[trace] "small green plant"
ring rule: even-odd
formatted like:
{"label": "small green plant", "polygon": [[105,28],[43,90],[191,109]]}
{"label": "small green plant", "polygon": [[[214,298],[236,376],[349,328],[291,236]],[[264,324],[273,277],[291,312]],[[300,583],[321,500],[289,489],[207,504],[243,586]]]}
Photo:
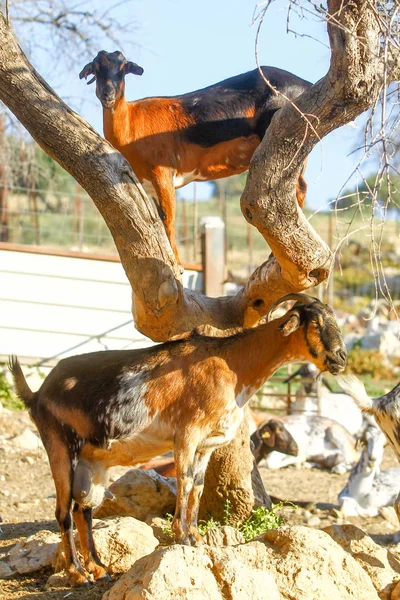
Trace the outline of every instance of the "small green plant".
{"label": "small green plant", "polygon": [[224,517],[224,525],[230,525],[231,523],[232,504],[228,497],[225,502],[223,511]]}
{"label": "small green plant", "polygon": [[23,410],[24,406],[23,402],[14,394],[4,372],[5,371],[0,371],[0,402],[4,408],[15,410]]}
{"label": "small green plant", "polygon": [[[286,521],[284,517],[281,513],[284,506],[290,503],[280,502],[269,509],[265,506],[261,506],[254,509],[251,514],[238,528],[246,541],[248,541],[266,532],[276,528],[285,523]],[[297,509],[297,506],[293,505],[292,506]]]}
{"label": "small green plant", "polygon": [[[250,516],[237,528],[242,534],[245,540],[248,541],[268,531],[278,527],[286,522],[284,517],[281,513],[284,506],[290,506],[297,510],[297,505],[287,502],[280,502],[269,509],[264,506],[261,506],[253,510]],[[228,498],[224,507],[224,514],[223,523],[212,518],[206,521],[200,521],[198,527],[200,534],[204,536],[209,529],[219,527],[223,525],[231,525],[231,519],[232,505]],[[173,517],[171,514],[166,514],[167,523],[162,528],[163,533],[167,535],[172,540],[174,535],[171,528]]]}

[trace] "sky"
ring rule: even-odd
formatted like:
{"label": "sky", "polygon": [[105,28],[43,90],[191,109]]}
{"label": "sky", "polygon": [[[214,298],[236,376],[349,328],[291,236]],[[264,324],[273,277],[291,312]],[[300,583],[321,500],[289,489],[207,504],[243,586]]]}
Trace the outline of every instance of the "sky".
{"label": "sky", "polygon": [[[126,57],[144,68],[144,73],[141,77],[130,75],[126,77],[126,96],[129,101],[149,96],[175,95],[195,90],[256,67],[255,49],[256,27],[252,23],[256,3],[252,0],[133,0],[118,7],[113,13],[122,21],[135,21],[129,40],[122,40]],[[308,14],[301,18],[291,13],[291,27],[298,35],[286,32],[288,3],[283,0],[275,0],[268,10],[259,36],[258,53],[260,64],[283,68],[313,83],[325,75],[329,67],[330,53],[325,23]],[[307,201],[309,207],[316,210],[326,208],[329,200],[336,197],[356,166],[358,155],[352,153],[362,139],[362,116],[351,126],[345,126],[329,135],[311,152],[305,176],[309,186]],[[79,70],[95,56],[81,56],[81,67],[75,71],[60,72],[49,54],[42,52],[36,56],[31,54],[30,59],[62,97],[102,134],[102,108],[95,96],[95,85],[87,86],[78,77]],[[97,50],[116,51],[116,46],[99,38]],[[201,183],[198,187],[198,196],[208,196],[209,185]],[[101,8],[109,7],[114,3],[102,1]],[[183,195],[191,197],[192,191],[184,188]]]}

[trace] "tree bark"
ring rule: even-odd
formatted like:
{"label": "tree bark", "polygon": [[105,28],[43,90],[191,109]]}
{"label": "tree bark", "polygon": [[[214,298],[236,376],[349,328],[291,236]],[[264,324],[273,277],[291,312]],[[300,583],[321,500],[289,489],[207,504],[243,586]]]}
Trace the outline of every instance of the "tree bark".
{"label": "tree bark", "polygon": [[[329,249],[310,225],[296,202],[295,185],[307,155],[324,135],[353,119],[373,104],[383,83],[388,84],[400,77],[399,51],[393,44],[386,53],[381,38],[375,4],[369,0],[330,0],[328,28],[332,54],[331,64],[327,75],[296,100],[297,108],[289,104],[276,113],[261,144],[253,157],[241,203],[244,216],[265,238],[274,254],[254,272],[241,292],[235,297],[209,298],[183,288],[179,272],[162,224],[126,160],[64,104],[31,66],[21,51],[4,18],[0,14],[0,99],[7,105],[45,151],[62,165],[90,195],[110,229],[132,288],[132,310],[136,328],[155,341],[174,339],[198,326],[209,326],[222,330],[255,325],[277,298],[288,292],[305,290],[321,282],[328,273],[331,257]],[[223,505],[225,486],[236,486],[240,519],[250,510],[253,500],[249,492],[250,458],[246,459],[242,471],[237,468],[248,437],[243,424],[237,440],[212,458],[206,479],[220,491]],[[390,69],[385,69],[384,59],[389,59]],[[224,469],[230,470],[229,478],[225,477]],[[206,488],[204,504],[210,495]]]}
{"label": "tree bark", "polygon": [[271,501],[264,488],[263,483],[250,448],[248,421],[246,417],[235,438],[228,446],[229,452],[224,448],[215,451],[212,456],[209,467],[206,473],[205,484],[200,506],[200,518],[207,520],[211,516],[222,523],[229,517],[229,524],[236,525],[244,521],[249,515],[254,506],[265,505],[267,509],[271,507]]}

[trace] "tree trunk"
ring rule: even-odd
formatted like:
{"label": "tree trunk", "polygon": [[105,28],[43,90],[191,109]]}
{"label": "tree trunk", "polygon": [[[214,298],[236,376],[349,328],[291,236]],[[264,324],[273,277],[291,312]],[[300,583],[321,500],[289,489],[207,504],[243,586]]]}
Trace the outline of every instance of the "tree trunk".
{"label": "tree trunk", "polygon": [[249,428],[247,418],[245,418],[234,439],[228,446],[229,452],[224,448],[215,451],[212,456],[206,473],[205,484],[200,506],[200,518],[206,520],[211,516],[224,524],[227,516],[231,525],[236,525],[244,521],[249,515],[254,507],[262,505],[271,508],[271,501],[265,489],[259,472],[250,448]]}
{"label": "tree trunk", "polygon": [[[374,2],[370,0],[330,0],[328,29],[332,52],[331,64],[327,75],[296,99],[297,108],[289,103],[275,114],[265,136],[253,157],[241,203],[244,216],[265,238],[274,254],[254,272],[241,292],[235,297],[209,298],[183,288],[178,268],[161,222],[126,160],[65,105],[30,65],[18,46],[4,18],[0,15],[0,99],[7,105],[45,151],[62,165],[90,195],[110,229],[132,288],[132,310],[136,328],[155,341],[174,339],[200,325],[222,330],[256,325],[274,301],[285,293],[305,290],[321,282],[330,270],[331,251],[313,229],[296,202],[295,186],[306,157],[320,139],[334,129],[352,120],[374,103],[381,87],[400,77],[400,54],[397,47],[381,45],[380,23]],[[208,471],[203,510],[209,505],[218,513],[226,497],[235,498],[237,520],[243,519],[253,502],[249,484],[252,462],[248,452],[248,436],[242,428],[237,440],[215,455]],[[211,497],[216,489],[220,500],[218,507]]]}

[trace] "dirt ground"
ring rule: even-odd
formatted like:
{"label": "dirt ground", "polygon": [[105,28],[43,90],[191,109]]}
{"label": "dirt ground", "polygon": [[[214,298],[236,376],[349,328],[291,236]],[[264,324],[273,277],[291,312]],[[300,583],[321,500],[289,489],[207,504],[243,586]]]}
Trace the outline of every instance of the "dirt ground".
{"label": "dirt ground", "polygon": [[[54,486],[44,450],[25,451],[15,448],[10,440],[27,428],[36,431],[26,412],[0,411],[0,560],[21,539],[41,530],[59,531],[54,518],[55,502]],[[302,524],[322,528],[338,521],[334,510],[337,505],[337,494],[345,485],[348,475],[334,475],[318,469],[289,467],[283,470],[273,471],[261,468],[262,476],[267,490],[272,496],[285,500],[301,503],[301,507],[295,511],[289,507],[283,510],[289,524]],[[54,591],[45,591],[45,584],[51,573],[51,569],[28,576],[21,576],[7,580],[0,580],[0,600],[61,600],[65,598],[69,600],[99,600],[112,583],[98,584],[80,589],[61,588]],[[380,517],[364,519],[356,518],[348,519],[368,533],[379,543],[386,545],[393,545],[393,534],[397,531],[396,522]],[[386,448],[383,468],[389,468],[398,464],[391,451]]]}

